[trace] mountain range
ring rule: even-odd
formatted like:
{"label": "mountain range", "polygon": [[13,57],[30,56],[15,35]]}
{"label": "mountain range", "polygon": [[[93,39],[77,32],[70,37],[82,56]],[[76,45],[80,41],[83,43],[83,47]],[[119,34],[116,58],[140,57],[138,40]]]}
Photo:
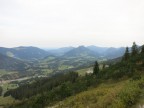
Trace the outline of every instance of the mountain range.
{"label": "mountain range", "polygon": [[36,47],[28,47],[20,46],[22,47],[8,48],[0,47],[0,53],[7,56],[19,59],[26,60],[32,60],[44,58],[46,56],[50,54],[46,51]]}
{"label": "mountain range", "polygon": [[81,55],[83,56],[86,54],[84,53],[88,53],[86,55],[94,56],[98,58],[101,57],[108,58],[106,59],[111,59],[119,57],[123,55],[125,51],[125,47],[116,48],[112,47],[100,47],[92,45],[90,46],[86,46],[88,47],[83,46],[75,47],[66,47],[53,50],[47,50],[48,52],[56,56],[72,56],[70,57],[75,56]]}
{"label": "mountain range", "polygon": [[101,47],[90,45],[92,46],[86,46],[88,47],[83,46],[75,47],[65,47],[57,49],[50,50],[46,50],[35,47],[30,46],[30,47],[21,46],[19,47],[10,48],[0,47],[0,53],[6,56],[7,56],[19,59],[26,60],[32,60],[41,59],[47,56],[52,55],[60,57],[66,57],[64,56],[68,57],[83,56],[90,56],[97,57],[97,58],[102,56],[103,57],[108,58],[106,59],[111,59],[116,58],[122,56],[125,50],[125,47],[116,48],[112,47]]}
{"label": "mountain range", "polygon": [[[63,70],[67,68],[77,67],[77,68],[95,61],[96,60],[101,60],[105,59],[105,60],[117,58],[122,56],[125,50],[125,48],[124,47],[118,48],[100,47],[94,46],[90,46],[84,47],[86,46],[72,47],[65,47],[57,49],[51,50],[46,50],[35,47],[29,46],[31,47],[19,46],[21,47],[8,48],[0,47],[0,69],[13,70],[23,70],[27,67],[29,66],[29,62],[33,63],[35,67],[33,68],[42,67],[48,68],[55,69],[53,68]],[[37,63],[38,61],[38,65]]]}

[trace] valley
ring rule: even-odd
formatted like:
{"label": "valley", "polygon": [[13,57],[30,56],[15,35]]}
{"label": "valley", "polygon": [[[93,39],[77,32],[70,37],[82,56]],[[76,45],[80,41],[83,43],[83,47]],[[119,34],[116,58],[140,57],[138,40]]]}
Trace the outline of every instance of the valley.
{"label": "valley", "polygon": [[144,108],[144,13],[144,0],[0,0],[0,108]]}
{"label": "valley", "polygon": [[[7,48],[1,47],[0,50],[0,57],[2,58],[0,64],[0,69],[6,71],[4,72],[6,75],[4,76],[0,75],[2,76],[0,77],[10,77],[7,79],[13,79],[14,76],[8,74],[8,75],[6,73],[10,73],[8,72],[11,71],[17,72],[17,77],[23,77],[28,75],[29,77],[30,75],[33,76],[34,74],[43,75],[49,75],[61,72],[70,71],[74,71],[80,69],[84,67],[88,67],[93,65],[94,61],[97,60],[100,62],[101,62],[105,61],[109,59],[109,57],[103,56],[102,52],[99,51],[103,49],[103,53],[106,53],[104,52],[110,48],[103,48],[94,46],[92,47],[93,49],[89,46],[89,47],[80,46],[76,48],[72,47],[62,48],[55,50],[57,49],[50,51],[52,50],[47,51],[34,47],[25,47]],[[112,53],[116,50],[112,51],[110,52]],[[0,71],[1,75],[3,72],[1,71]],[[123,50],[123,52],[121,55],[125,52]],[[27,59],[30,58],[33,57],[32,59]],[[119,50],[119,49],[120,48],[116,49]],[[8,54],[11,53],[11,55]],[[115,58],[115,57],[116,56],[112,57]],[[97,54],[100,53],[102,54]],[[13,55],[15,56],[10,56]],[[26,56],[25,54],[26,52]]]}
{"label": "valley", "polygon": [[[12,68],[4,69],[7,67],[1,67],[0,74],[0,79],[1,79],[0,83],[2,90],[0,100],[1,98],[0,105],[6,107],[6,106],[14,108],[33,107],[38,108],[42,108],[46,106],[49,108],[53,107],[58,108],[72,107],[74,108],[87,106],[88,107],[95,108],[96,105],[99,108],[108,107],[127,108],[127,101],[132,101],[131,107],[133,105],[134,108],[143,102],[143,88],[137,86],[143,84],[143,64],[141,64],[143,56],[144,55],[140,54],[132,58],[130,57],[127,62],[127,57],[126,52],[122,55],[116,58],[111,58],[101,55],[99,55],[93,51],[83,46],[78,46],[80,47],[70,49],[71,50],[60,56],[56,55],[48,55],[42,58],[36,58],[32,60],[20,59],[7,56],[2,54],[2,58],[4,55],[3,63],[8,64]],[[117,97],[122,91],[128,95],[132,94],[137,97],[141,96],[136,105],[134,104],[136,97],[131,97],[126,100],[126,103],[120,103],[123,97]],[[98,65],[99,71],[95,77],[93,67],[96,61],[98,61]],[[22,69],[16,64],[9,62],[9,60],[25,64]],[[128,84],[133,91],[126,92],[127,88]],[[140,64],[136,64],[140,60]],[[136,63],[132,63],[133,60]],[[103,50],[105,53],[106,49]],[[6,99],[7,101],[3,103]],[[131,88],[134,86],[135,88]],[[134,99],[133,101],[130,99]]]}

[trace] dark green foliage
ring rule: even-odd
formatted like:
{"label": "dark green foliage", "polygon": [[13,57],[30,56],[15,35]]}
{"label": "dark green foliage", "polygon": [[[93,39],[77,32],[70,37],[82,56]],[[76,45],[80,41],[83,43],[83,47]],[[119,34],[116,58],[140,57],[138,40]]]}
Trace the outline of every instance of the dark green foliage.
{"label": "dark green foliage", "polygon": [[93,72],[94,75],[98,75],[99,71],[99,65],[97,61],[96,61],[94,65]]}
{"label": "dark green foliage", "polygon": [[16,89],[10,90],[5,93],[4,96],[8,96],[10,95],[17,99],[21,99],[28,98],[39,93],[40,93],[51,90],[55,87],[59,86],[60,85],[65,82],[69,81],[73,83],[77,79],[78,75],[77,73],[71,72],[67,74],[62,75],[64,74],[62,74],[54,76],[51,78],[46,78],[39,80],[32,84],[27,84],[23,85]]}
{"label": "dark green foliage", "polygon": [[126,50],[126,51],[122,59],[122,61],[118,62],[106,69],[104,69],[100,72],[99,72],[98,76],[100,76],[97,78],[104,79],[110,79],[108,78],[117,79],[115,80],[122,78],[123,76],[130,77],[134,76],[136,72],[136,71],[140,71],[144,70],[144,55],[142,53],[138,53],[138,49],[136,44],[134,42],[132,48],[131,56],[128,55],[130,55],[127,47]]}
{"label": "dark green foliage", "polygon": [[136,56],[138,54],[138,50],[137,46],[135,42],[133,42],[132,51],[131,55],[134,56]]}
{"label": "dark green foliage", "polygon": [[143,82],[139,80],[140,81],[133,81],[129,82],[126,86],[125,84],[126,88],[125,86],[124,89],[121,90],[117,97],[118,97],[119,101],[120,101],[124,104],[122,105],[125,105],[125,108],[129,108],[131,106],[136,102],[141,91],[140,90],[140,86],[139,85]]}
{"label": "dark green foliage", "polygon": [[123,57],[123,60],[126,61],[129,59],[129,49],[130,48],[126,47],[126,50]]}
{"label": "dark green foliage", "polygon": [[144,56],[144,45],[142,45],[141,51],[141,55],[142,53]]}
{"label": "dark green foliage", "polygon": [[3,90],[1,86],[0,87],[0,97],[2,94]]}
{"label": "dark green foliage", "polygon": [[[39,80],[39,82],[31,84],[31,86],[29,85],[22,86],[17,89],[8,91],[5,95],[6,96],[10,95],[17,99],[21,99],[26,100],[24,99],[29,98],[29,100],[28,101],[24,101],[21,103],[15,106],[15,105],[10,107],[13,108],[33,108],[43,108],[48,105],[50,105],[57,101],[60,101],[66,98],[67,97],[74,95],[85,90],[90,86],[95,86],[99,83],[96,79],[95,76],[91,75],[87,75],[83,77],[79,77],[78,78],[77,73],[71,72],[64,75],[54,76],[56,77],[51,78],[51,80],[47,81],[49,80],[42,81],[44,80]],[[44,90],[43,86],[39,86],[41,85],[45,85],[45,88],[47,88],[47,90]],[[54,86],[54,84],[52,87],[52,84],[56,83],[58,84]],[[49,85],[51,85],[51,88],[52,89],[49,89]],[[40,89],[40,91],[36,92],[36,90]],[[43,84],[44,82],[49,84],[44,84]],[[56,82],[55,81],[56,79]],[[28,86],[30,87],[27,87]]]}

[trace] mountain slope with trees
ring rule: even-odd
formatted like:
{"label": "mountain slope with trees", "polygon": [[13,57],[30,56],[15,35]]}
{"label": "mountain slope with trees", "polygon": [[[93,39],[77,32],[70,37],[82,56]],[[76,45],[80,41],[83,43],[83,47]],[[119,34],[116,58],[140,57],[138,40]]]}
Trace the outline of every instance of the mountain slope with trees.
{"label": "mountain slope with trees", "polygon": [[[92,74],[87,74],[84,76],[78,76],[78,74],[74,72],[66,73],[65,73],[61,75],[57,75],[51,78],[41,79],[35,82],[35,83],[23,85],[18,88],[11,90],[7,91],[4,96],[8,96],[10,95],[16,99],[22,100],[20,101],[22,102],[18,104],[14,104],[9,108],[43,108],[46,106],[50,106],[56,104],[56,107],[61,107],[65,108],[70,107],[83,107],[80,105],[85,105],[85,106],[93,108],[97,106],[99,108],[105,107],[122,108],[128,108],[135,104],[137,100],[142,92],[144,87],[144,47],[143,45],[141,50],[136,50],[138,49],[137,45],[133,42],[132,51],[130,54],[127,47],[125,53],[120,62],[114,64],[107,68],[104,67],[104,68],[100,70],[97,61],[95,64],[94,69],[94,73]],[[61,103],[57,105],[56,103],[65,99],[68,99],[66,103]],[[106,85],[109,81],[109,85],[105,87],[100,89],[99,85],[100,86],[102,86],[104,82]],[[97,91],[97,90],[101,91],[102,89],[102,92],[95,92],[91,91],[92,88]],[[74,98],[70,99],[67,98],[74,95]],[[84,92],[85,93],[81,95],[79,95],[80,92]],[[89,92],[85,92],[87,90]],[[85,101],[83,100],[87,100],[87,102]],[[78,96],[79,98],[76,97]],[[84,104],[81,103],[86,103]]]}
{"label": "mountain slope with trees", "polygon": [[8,48],[0,47],[0,53],[7,56],[20,59],[25,60],[31,60],[40,59],[45,57],[51,54],[46,51],[36,47],[26,47],[20,46],[22,47]]}
{"label": "mountain slope with trees", "polygon": [[16,71],[14,70],[20,71],[24,71],[27,67],[28,66],[27,63],[20,60],[18,60],[14,58],[6,56],[2,54],[0,54],[0,69],[9,70],[11,70]]}

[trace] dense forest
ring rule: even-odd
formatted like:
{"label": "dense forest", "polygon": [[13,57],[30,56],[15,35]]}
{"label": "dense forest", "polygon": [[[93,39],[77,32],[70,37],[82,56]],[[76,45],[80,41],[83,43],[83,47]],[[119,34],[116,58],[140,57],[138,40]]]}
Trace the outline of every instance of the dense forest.
{"label": "dense forest", "polygon": [[[125,107],[122,108],[125,108],[129,107],[134,104],[140,93],[144,86],[144,81],[142,77],[143,76],[144,66],[144,46],[140,47],[137,46],[134,42],[130,51],[128,47],[127,46],[125,53],[122,58],[121,61],[111,65],[109,67],[105,67],[105,65],[104,64],[102,69],[99,68],[99,65],[97,61],[95,62],[92,74],[87,74],[84,76],[79,76],[78,73],[74,72],[66,72],[62,74],[58,74],[53,76],[49,78],[41,78],[30,84],[26,84],[22,85],[15,89],[8,90],[4,95],[5,97],[10,95],[16,99],[22,101],[19,103],[8,106],[11,108],[43,108],[46,106],[50,106],[55,104],[58,102],[63,100],[67,98],[67,97],[74,96],[83,91],[85,91],[92,87],[96,87],[103,83],[107,82],[109,80],[113,80],[111,81],[117,82],[123,79],[130,79],[131,82],[130,82],[129,86],[125,88],[126,90],[121,91],[117,97],[117,102],[118,102]],[[115,107],[120,108],[122,107],[118,106],[115,106],[116,104],[112,104],[111,108],[114,105]]]}

